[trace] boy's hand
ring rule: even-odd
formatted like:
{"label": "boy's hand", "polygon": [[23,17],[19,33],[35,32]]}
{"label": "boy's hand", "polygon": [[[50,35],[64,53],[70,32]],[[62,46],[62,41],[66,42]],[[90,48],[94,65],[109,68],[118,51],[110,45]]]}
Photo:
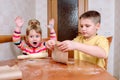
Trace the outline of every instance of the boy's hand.
{"label": "boy's hand", "polygon": [[64,40],[66,41],[60,42],[57,44],[58,49],[64,52],[72,50],[74,50],[75,46],[75,43],[74,42],[69,40]]}
{"label": "boy's hand", "polygon": [[52,19],[49,21],[49,25],[46,26],[50,29],[53,29],[54,27],[54,19]]}
{"label": "boy's hand", "polygon": [[24,22],[22,18],[19,16],[17,18],[16,16],[15,22],[17,27],[21,28],[22,27]]}

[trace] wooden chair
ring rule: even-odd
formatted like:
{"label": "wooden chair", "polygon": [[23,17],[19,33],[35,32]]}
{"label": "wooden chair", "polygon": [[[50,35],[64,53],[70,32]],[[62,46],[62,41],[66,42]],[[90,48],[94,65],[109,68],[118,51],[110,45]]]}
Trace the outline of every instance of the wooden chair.
{"label": "wooden chair", "polygon": [[12,35],[0,35],[0,43],[12,42]]}
{"label": "wooden chair", "polygon": [[[0,35],[0,43],[3,43],[12,42],[12,35]],[[23,39],[26,37],[24,35],[20,35],[22,36],[22,40]]]}
{"label": "wooden chair", "polygon": [[[108,36],[110,37],[107,37],[107,39],[109,43],[109,47],[110,47],[112,40],[112,36]],[[105,70],[107,70],[108,60],[108,58],[106,58],[105,61]]]}
{"label": "wooden chair", "polygon": [[[0,35],[0,43],[12,42],[12,35]],[[41,40],[45,41],[49,40],[49,38],[44,38]],[[25,35],[21,35],[22,39],[25,39]]]}
{"label": "wooden chair", "polygon": [[[3,43],[12,42],[12,35],[0,35],[0,43]],[[48,56],[51,57],[51,52],[52,51],[48,50]],[[46,41],[50,39],[48,38],[43,38],[42,41]],[[25,35],[21,35],[22,39],[25,39]]]}

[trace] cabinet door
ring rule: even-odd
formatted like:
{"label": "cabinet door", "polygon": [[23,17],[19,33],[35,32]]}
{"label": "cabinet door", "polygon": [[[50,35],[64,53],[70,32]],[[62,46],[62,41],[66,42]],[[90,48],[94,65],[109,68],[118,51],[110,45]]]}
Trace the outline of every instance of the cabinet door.
{"label": "cabinet door", "polygon": [[57,34],[58,41],[69,40],[71,40],[77,36],[78,34],[79,18],[80,15],[87,10],[87,0],[48,0],[48,19],[53,18],[55,19],[55,30]]}
{"label": "cabinet door", "polygon": [[[55,30],[57,34],[58,41],[68,40],[72,40],[74,38],[78,35],[79,23],[79,16],[84,12],[87,10],[88,2],[88,0],[48,0],[48,22],[49,20],[49,19],[54,18],[55,20]],[[72,58],[73,58],[73,52],[71,52],[73,51],[69,52],[69,57]],[[49,30],[48,32],[48,37],[49,35]]]}
{"label": "cabinet door", "polygon": [[87,10],[87,0],[48,0],[48,21],[50,18],[54,18],[55,20],[55,30],[57,34],[57,37],[59,41],[67,40],[71,40],[77,36],[78,35],[79,17],[81,14]]}

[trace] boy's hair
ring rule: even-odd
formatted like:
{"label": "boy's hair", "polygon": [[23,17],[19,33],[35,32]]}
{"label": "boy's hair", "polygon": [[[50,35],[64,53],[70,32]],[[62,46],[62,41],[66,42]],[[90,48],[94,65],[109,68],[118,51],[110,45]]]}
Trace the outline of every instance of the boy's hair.
{"label": "boy's hair", "polygon": [[36,32],[41,34],[42,36],[42,31],[40,26],[40,22],[39,21],[35,19],[30,19],[32,20],[29,20],[27,29],[26,30],[26,34],[28,37],[30,30],[34,29]]}
{"label": "boy's hair", "polygon": [[99,12],[92,10],[90,11],[88,11],[82,14],[79,18],[79,19],[83,18],[87,19],[85,18],[90,19],[96,24],[99,23],[101,23],[101,16]]}

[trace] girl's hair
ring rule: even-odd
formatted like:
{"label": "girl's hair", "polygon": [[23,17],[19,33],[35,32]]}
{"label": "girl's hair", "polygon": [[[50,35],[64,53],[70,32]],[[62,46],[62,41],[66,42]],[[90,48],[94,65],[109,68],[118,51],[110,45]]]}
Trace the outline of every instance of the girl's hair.
{"label": "girl's hair", "polygon": [[35,19],[30,19],[32,20],[29,20],[27,29],[26,30],[26,35],[28,36],[30,31],[33,29],[38,33],[40,33],[42,36],[42,31],[40,26],[40,22],[39,21]]}
{"label": "girl's hair", "polygon": [[79,19],[83,18],[84,19],[91,19],[95,24],[100,23],[101,23],[101,16],[99,12],[92,10],[90,11],[88,11],[82,14]]}

